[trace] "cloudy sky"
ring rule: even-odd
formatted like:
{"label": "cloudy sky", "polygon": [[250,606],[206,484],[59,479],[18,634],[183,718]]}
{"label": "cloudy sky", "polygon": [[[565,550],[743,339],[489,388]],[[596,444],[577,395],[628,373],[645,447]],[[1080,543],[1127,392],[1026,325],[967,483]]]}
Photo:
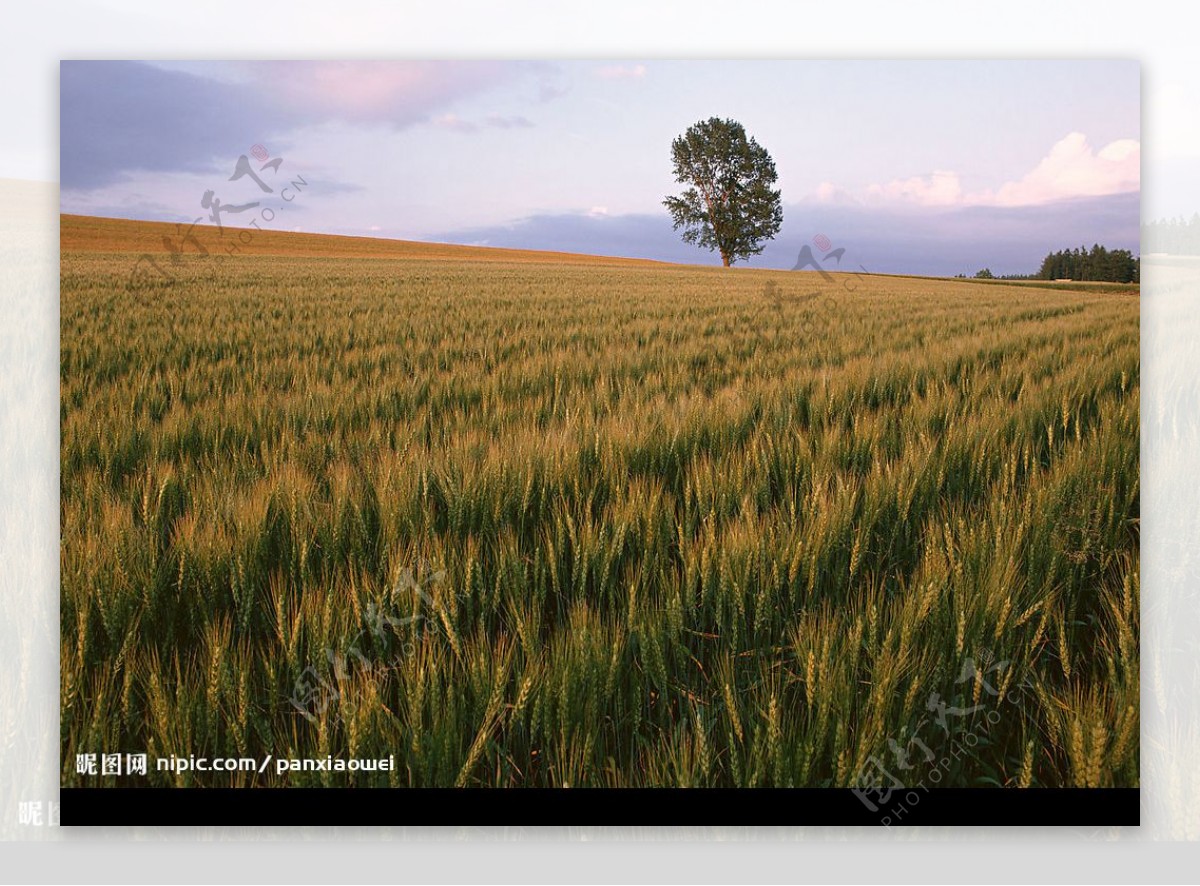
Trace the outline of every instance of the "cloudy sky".
{"label": "cloudy sky", "polygon": [[[208,223],[219,199],[225,224],[257,223],[265,228],[550,249],[708,263],[719,258],[680,242],[660,201],[678,189],[671,176],[670,141],[693,123],[712,116],[736,118],[775,157],[784,204],[784,229],[752,266],[791,268],[801,247],[820,235],[844,249],[843,264],[880,272],[950,274],[989,267],[996,273],[1032,272],[1047,251],[1094,242],[1137,251],[1140,189],[1139,69],[1130,61],[999,62],[699,62],[626,60],[531,62],[64,62],[61,67],[60,170],[62,211],[95,215]],[[297,177],[308,183],[284,203],[281,189]]]}

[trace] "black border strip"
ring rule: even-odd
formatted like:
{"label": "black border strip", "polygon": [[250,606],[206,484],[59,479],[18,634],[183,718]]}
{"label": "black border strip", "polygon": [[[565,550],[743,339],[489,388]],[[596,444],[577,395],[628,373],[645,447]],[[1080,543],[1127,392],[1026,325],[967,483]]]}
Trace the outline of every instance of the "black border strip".
{"label": "black border strip", "polygon": [[62,788],[60,815],[62,826],[500,826],[704,826],[727,825],[762,826],[904,826],[1136,826],[1140,824],[1140,788],[1083,789],[919,788],[894,790],[886,801],[848,789],[815,789],[463,788]]}

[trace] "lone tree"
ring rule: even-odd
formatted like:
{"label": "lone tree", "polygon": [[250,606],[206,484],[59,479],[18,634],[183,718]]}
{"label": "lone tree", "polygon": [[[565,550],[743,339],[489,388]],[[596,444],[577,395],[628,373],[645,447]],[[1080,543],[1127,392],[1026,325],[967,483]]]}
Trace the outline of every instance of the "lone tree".
{"label": "lone tree", "polygon": [[744,127],[738,121],[713,117],[692,126],[671,144],[675,181],[691,186],[680,195],[665,198],[664,204],[672,215],[675,230],[683,228],[682,241],[719,252],[726,268],[739,259],[759,254],[780,229],[782,218],[780,191],[773,188],[777,175],[774,163],[767,151],[746,134]]}

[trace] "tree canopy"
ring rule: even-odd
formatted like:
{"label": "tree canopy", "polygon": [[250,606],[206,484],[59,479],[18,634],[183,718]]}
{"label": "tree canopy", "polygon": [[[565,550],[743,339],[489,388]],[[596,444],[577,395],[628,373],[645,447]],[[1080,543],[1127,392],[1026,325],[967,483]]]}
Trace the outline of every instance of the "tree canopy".
{"label": "tree canopy", "polygon": [[690,186],[677,196],[668,196],[663,203],[671,213],[676,231],[683,228],[682,241],[718,252],[726,268],[738,260],[759,254],[780,229],[782,218],[780,191],[773,188],[777,178],[774,162],[767,151],[754,140],[737,121],[714,117],[695,124],[673,141],[671,150],[675,181]]}
{"label": "tree canopy", "polygon": [[1190,219],[1185,219],[1181,216],[1161,219],[1149,223],[1144,226],[1142,239],[1144,252],[1164,253],[1175,255],[1200,255],[1200,213],[1193,213]]}
{"label": "tree canopy", "polygon": [[1046,256],[1037,275],[1042,280],[1065,279],[1084,281],[1115,282],[1122,283],[1138,282],[1140,275],[1140,261],[1128,250],[1119,249],[1109,250],[1095,243],[1090,250],[1085,246],[1076,249],[1062,250]]}

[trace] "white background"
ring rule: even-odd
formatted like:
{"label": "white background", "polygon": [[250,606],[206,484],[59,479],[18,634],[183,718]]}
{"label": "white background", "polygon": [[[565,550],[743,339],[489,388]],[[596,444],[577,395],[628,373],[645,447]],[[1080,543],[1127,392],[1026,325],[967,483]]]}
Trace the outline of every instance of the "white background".
{"label": "white background", "polygon": [[311,829],[98,830],[20,826],[18,803],[54,800],[58,778],[58,333],[57,268],[58,60],[65,58],[464,58],[471,57],[912,58],[1097,57],[1138,59],[1143,71],[1144,218],[1185,205],[1200,211],[1200,74],[1192,22],[1180,19],[1183,4],[1070,2],[798,4],[628,0],[573,8],[562,2],[317,3],[308,1],[110,2],[5,4],[0,41],[0,348],[0,821],[0,858],[0,877],[19,881],[168,882],[495,881],[499,882],[638,881],[1066,882],[1195,881],[1197,846],[1165,842],[1200,839],[1197,678],[1200,517],[1200,384],[1197,279],[1147,261],[1143,269],[1143,735],[1143,828],[1085,833],[1026,829],[841,829],[505,828]]}

